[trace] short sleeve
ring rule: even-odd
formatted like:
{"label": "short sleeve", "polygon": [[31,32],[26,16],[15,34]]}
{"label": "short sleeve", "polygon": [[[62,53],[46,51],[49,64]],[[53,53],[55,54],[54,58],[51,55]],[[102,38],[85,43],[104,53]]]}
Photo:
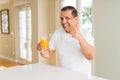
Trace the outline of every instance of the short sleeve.
{"label": "short sleeve", "polygon": [[56,30],[52,35],[49,42],[49,49],[54,50],[55,50],[55,42],[56,34]]}

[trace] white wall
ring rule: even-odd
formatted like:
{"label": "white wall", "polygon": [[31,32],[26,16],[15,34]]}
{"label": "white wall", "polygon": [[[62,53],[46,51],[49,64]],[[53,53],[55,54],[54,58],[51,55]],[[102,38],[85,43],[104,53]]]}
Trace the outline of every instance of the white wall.
{"label": "white wall", "polygon": [[[39,41],[41,36],[48,36],[49,32],[49,28],[50,24],[49,19],[50,21],[50,11],[49,6],[50,8],[49,0],[38,0],[38,41]],[[39,55],[39,60],[40,62],[49,63],[49,60],[44,59],[44,58]]]}
{"label": "white wall", "polygon": [[15,60],[16,59],[15,48],[15,33],[14,35],[15,31],[14,28],[15,30],[15,24],[14,19],[15,15],[14,11],[15,13],[13,3],[11,2],[7,2],[9,3],[1,4],[0,5],[0,10],[9,9],[9,26],[10,34],[2,34],[1,31],[1,18],[0,21],[0,56],[1,58],[5,58],[5,59],[9,58],[9,60]]}
{"label": "white wall", "polygon": [[36,62],[38,62],[38,53],[36,49],[36,46],[38,42],[38,7],[39,3],[38,5],[38,0],[27,0],[29,1],[32,12],[31,11],[32,17],[32,22],[31,20],[32,24],[32,55],[33,63]]}
{"label": "white wall", "polygon": [[[49,36],[50,38],[49,33],[55,32],[54,31],[56,27],[55,19],[56,19],[55,11],[56,7],[55,9],[55,2],[56,4],[55,0],[38,0],[38,42],[41,36],[48,36],[49,39]],[[49,59],[45,59],[39,55],[39,62],[48,63],[49,64],[56,65],[56,61],[55,58],[56,60],[56,55],[55,54]]]}
{"label": "white wall", "polygon": [[93,11],[94,16],[93,19],[95,20],[93,20],[95,32],[95,43],[96,49],[95,66],[95,75],[108,78],[108,79],[113,80],[120,80],[120,0],[93,0],[93,8],[94,6]]}

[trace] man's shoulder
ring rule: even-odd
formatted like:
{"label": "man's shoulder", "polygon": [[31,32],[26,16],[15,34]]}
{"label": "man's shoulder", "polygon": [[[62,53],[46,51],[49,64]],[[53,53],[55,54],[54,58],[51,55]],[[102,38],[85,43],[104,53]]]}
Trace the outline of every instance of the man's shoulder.
{"label": "man's shoulder", "polygon": [[64,30],[60,28],[56,30],[55,33],[58,34],[64,33]]}

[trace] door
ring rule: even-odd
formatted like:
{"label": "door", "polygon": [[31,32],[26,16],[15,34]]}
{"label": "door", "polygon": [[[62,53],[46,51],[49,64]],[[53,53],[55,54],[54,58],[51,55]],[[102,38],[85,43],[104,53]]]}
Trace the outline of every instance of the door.
{"label": "door", "polygon": [[18,62],[20,62],[24,64],[27,64],[32,61],[32,56],[31,41],[31,34],[32,36],[31,29],[31,10],[29,6],[21,6],[23,7],[18,7],[17,12],[18,10],[18,31],[17,38],[18,36],[17,43],[17,58]]}

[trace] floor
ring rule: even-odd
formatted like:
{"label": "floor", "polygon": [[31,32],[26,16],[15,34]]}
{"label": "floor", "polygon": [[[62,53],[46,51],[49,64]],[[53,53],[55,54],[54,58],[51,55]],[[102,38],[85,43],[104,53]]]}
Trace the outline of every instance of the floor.
{"label": "floor", "polygon": [[21,66],[22,64],[14,62],[4,59],[0,58],[0,69],[11,68],[12,67]]}

